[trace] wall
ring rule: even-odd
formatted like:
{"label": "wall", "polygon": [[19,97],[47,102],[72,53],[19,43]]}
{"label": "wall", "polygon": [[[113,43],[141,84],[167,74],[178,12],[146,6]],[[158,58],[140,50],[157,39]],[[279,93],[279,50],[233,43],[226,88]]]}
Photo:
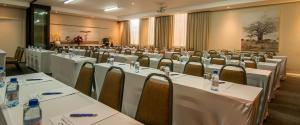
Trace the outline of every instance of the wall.
{"label": "wall", "polygon": [[81,35],[83,38],[84,34],[85,33],[80,33],[80,31],[91,31],[88,35],[88,41],[100,41],[105,37],[111,37],[111,38],[115,45],[118,45],[119,39],[119,25],[117,21],[110,20],[104,19],[87,18],[85,17],[74,16],[59,14],[51,14],[50,23],[51,23],[50,28],[50,41],[55,41],[53,40],[60,39],[61,41],[65,41],[66,36],[70,36],[71,40],[72,39],[76,36]]}
{"label": "wall", "polygon": [[25,9],[19,9],[4,7],[0,7],[0,49],[2,49],[8,53],[8,56],[14,56],[15,51],[17,47],[18,46],[25,47],[26,43],[26,36],[25,38],[26,32],[26,13]]}
{"label": "wall", "polygon": [[292,73],[300,74],[300,59],[298,55],[300,52],[300,15],[299,17],[300,11],[300,2],[296,2],[298,3],[294,3],[275,5],[250,8],[239,9],[211,12],[210,23],[209,49],[228,49],[235,50],[233,49],[240,50],[241,48],[241,41],[243,29],[242,28],[241,17],[243,14],[260,11],[270,11],[275,10],[279,11],[280,17],[279,42],[279,55],[283,55],[288,56],[287,72]]}

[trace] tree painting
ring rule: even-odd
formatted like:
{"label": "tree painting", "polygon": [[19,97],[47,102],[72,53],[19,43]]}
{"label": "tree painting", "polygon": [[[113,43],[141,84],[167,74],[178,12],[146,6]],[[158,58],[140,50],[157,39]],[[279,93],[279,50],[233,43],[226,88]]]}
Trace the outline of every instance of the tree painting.
{"label": "tree painting", "polygon": [[253,20],[253,22],[250,22],[246,25],[243,28],[245,34],[244,37],[246,38],[241,39],[242,45],[242,50],[245,51],[273,51],[278,52],[279,45],[278,40],[279,40],[278,36],[278,32],[279,18],[265,15],[262,16],[257,18],[257,20]]}
{"label": "tree painting", "polygon": [[258,42],[262,42],[264,39],[264,35],[266,35],[272,33],[277,32],[277,21],[272,18],[264,16],[263,15],[262,19],[253,23],[248,26],[244,27],[244,31],[249,34],[247,35],[249,38],[249,39],[253,39],[251,38],[256,37],[258,41]]}

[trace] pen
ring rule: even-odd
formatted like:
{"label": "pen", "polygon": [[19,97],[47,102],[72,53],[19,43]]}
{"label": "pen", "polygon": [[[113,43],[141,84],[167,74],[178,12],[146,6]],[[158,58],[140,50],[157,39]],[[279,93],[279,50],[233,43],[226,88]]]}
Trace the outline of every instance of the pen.
{"label": "pen", "polygon": [[55,95],[62,94],[62,92],[44,92],[46,93],[42,93],[42,95]]}
{"label": "pen", "polygon": [[44,79],[26,79],[26,81],[37,81],[42,80]]}
{"label": "pen", "polygon": [[70,114],[70,117],[96,117],[98,115],[96,114]]}

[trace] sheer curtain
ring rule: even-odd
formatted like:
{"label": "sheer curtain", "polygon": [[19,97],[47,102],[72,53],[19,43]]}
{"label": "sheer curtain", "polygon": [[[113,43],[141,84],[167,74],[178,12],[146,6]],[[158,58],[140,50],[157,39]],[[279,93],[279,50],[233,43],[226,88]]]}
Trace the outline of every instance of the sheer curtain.
{"label": "sheer curtain", "polygon": [[184,47],[186,46],[187,32],[187,13],[183,13],[185,14],[175,14],[174,17],[174,35],[173,37],[174,41],[173,46],[176,47]]}
{"label": "sheer curtain", "polygon": [[130,44],[134,45],[138,45],[139,43],[139,37],[140,23],[140,19],[133,19],[129,21],[130,23]]}
{"label": "sheer curtain", "polygon": [[148,23],[149,21],[148,28],[148,45],[150,46],[154,46],[155,31],[155,17],[150,17]]}

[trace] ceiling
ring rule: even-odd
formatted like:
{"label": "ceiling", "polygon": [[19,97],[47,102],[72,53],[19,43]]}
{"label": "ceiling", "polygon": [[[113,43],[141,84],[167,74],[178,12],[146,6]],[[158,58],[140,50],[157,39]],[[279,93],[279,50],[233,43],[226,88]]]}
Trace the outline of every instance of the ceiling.
{"label": "ceiling", "polygon": [[[61,13],[79,15],[84,16],[104,18],[111,19],[117,19],[121,20],[126,19],[156,15],[161,14],[156,11],[162,6],[166,7],[166,13],[190,12],[193,11],[202,10],[225,9],[230,7],[230,9],[240,7],[256,6],[260,5],[282,3],[300,1],[298,0],[75,0],[68,4],[64,4],[64,0],[38,0],[34,3],[39,4],[48,5],[52,7],[52,11],[56,13]],[[28,7],[31,0],[0,0],[0,4],[4,3],[9,5],[22,6]],[[115,11],[109,12],[104,12],[104,9],[112,7],[113,6],[117,6],[121,9]]]}

